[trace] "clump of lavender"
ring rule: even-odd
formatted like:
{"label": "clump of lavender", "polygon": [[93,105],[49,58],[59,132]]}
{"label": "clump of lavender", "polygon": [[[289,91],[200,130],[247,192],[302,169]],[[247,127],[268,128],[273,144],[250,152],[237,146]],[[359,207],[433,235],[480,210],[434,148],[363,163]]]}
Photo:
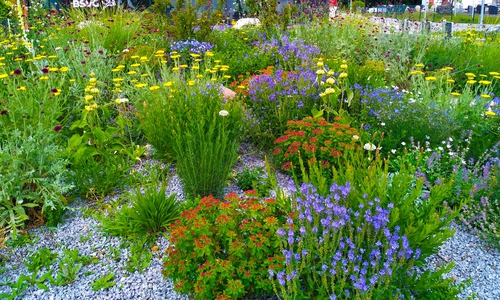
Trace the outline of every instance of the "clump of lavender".
{"label": "clump of lavender", "polygon": [[249,108],[259,131],[255,134],[259,135],[259,139],[271,142],[284,133],[287,121],[292,120],[298,120],[310,115],[311,109],[315,107],[319,109],[319,89],[316,79],[316,74],[312,69],[306,68],[304,69],[298,69],[294,72],[287,71],[280,69],[276,70],[273,74],[265,74],[252,78],[249,82],[248,96],[246,100],[247,107]]}
{"label": "clump of lavender", "polygon": [[393,296],[398,291],[390,290],[389,286],[396,272],[402,269],[407,270],[413,265],[413,260],[418,259],[420,255],[420,249],[412,249],[406,236],[401,234],[397,225],[393,231],[388,228],[390,214],[393,204],[382,208],[379,199],[369,200],[365,194],[364,203],[354,210],[341,204],[349,197],[351,188],[348,182],[345,186],[333,184],[330,189],[330,194],[326,196],[319,195],[315,187],[309,184],[302,184],[296,201],[297,213],[294,218],[289,218],[285,228],[279,229],[277,233],[282,239],[283,254],[285,258],[284,270],[269,270],[270,277],[278,282],[275,292],[281,294],[284,299],[364,299],[383,298],[385,294]]}
{"label": "clump of lavender", "polygon": [[461,166],[457,168],[456,185],[456,198],[460,199],[467,198],[471,199],[462,209],[460,219],[465,226],[496,247],[500,249],[500,183],[498,179],[500,176],[500,143],[497,143],[494,147],[484,154],[484,156],[477,162],[471,158],[466,165]]}
{"label": "clump of lavender", "polygon": [[171,51],[175,51],[179,53],[190,54],[188,53],[193,53],[203,55],[207,52],[214,48],[214,45],[208,42],[200,42],[194,39],[190,39],[188,40],[183,40],[175,42],[171,45]]}
{"label": "clump of lavender", "polygon": [[313,58],[320,54],[320,49],[312,45],[307,44],[302,40],[296,40],[292,41],[286,34],[279,39],[273,38],[269,41],[256,42],[255,45],[261,53],[265,53],[275,57],[276,61],[280,68],[287,70],[295,70],[297,67],[307,65],[311,63]]}

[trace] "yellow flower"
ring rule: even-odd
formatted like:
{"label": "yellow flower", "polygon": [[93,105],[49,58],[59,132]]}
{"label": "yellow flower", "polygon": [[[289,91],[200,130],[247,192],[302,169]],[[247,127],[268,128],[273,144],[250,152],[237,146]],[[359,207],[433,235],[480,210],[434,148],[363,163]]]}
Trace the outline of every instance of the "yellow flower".
{"label": "yellow flower", "polygon": [[47,69],[51,72],[56,72],[60,69],[53,67],[51,67]]}
{"label": "yellow flower", "polygon": [[190,53],[190,56],[194,58],[200,57],[200,54],[192,53]]}
{"label": "yellow flower", "polygon": [[140,88],[146,87],[148,85],[144,83],[138,83],[140,84],[136,84],[135,87]]}
{"label": "yellow flower", "polygon": [[329,77],[328,79],[327,77],[326,83],[330,85],[336,84],[335,83],[335,82],[334,78]]}
{"label": "yellow flower", "polygon": [[450,79],[445,80],[449,83],[453,83],[456,81],[452,79]]}
{"label": "yellow flower", "polygon": [[467,83],[467,84],[471,84],[471,85],[476,83],[478,81],[474,80],[470,79],[472,80],[468,80]]}
{"label": "yellow flower", "polygon": [[140,65],[140,63],[135,63],[130,65],[132,66],[130,67],[139,67]]}
{"label": "yellow flower", "polygon": [[110,71],[114,72],[118,72],[122,70],[123,69],[115,68]]}
{"label": "yellow flower", "polygon": [[146,73],[143,74],[141,74],[141,77],[147,77],[150,75]]}
{"label": "yellow flower", "polygon": [[183,64],[178,67],[182,68],[188,68],[188,65],[187,64]]}
{"label": "yellow flower", "polygon": [[154,53],[157,54],[164,54],[164,50],[160,49],[161,50],[158,50]]}
{"label": "yellow flower", "polygon": [[488,85],[492,83],[491,81],[484,80],[480,80],[479,83],[484,85]]}
{"label": "yellow flower", "polygon": [[419,70],[414,70],[416,71],[412,71],[411,70],[410,75],[424,75],[425,73],[423,71]]}
{"label": "yellow flower", "polygon": [[136,59],[140,57],[141,56],[135,55],[134,55],[130,57],[132,58],[130,59]]}
{"label": "yellow flower", "polygon": [[91,83],[96,83],[97,79],[95,78],[90,78],[89,81]]}
{"label": "yellow flower", "polygon": [[164,83],[163,87],[164,85],[164,87],[168,87],[172,86],[174,82],[172,81],[167,81],[169,82]]}
{"label": "yellow flower", "polygon": [[68,81],[72,82],[76,82],[76,79],[71,79]]}
{"label": "yellow flower", "polygon": [[317,64],[318,67],[323,67],[324,65],[323,61],[319,61]]}
{"label": "yellow flower", "polygon": [[98,94],[99,93],[99,89],[95,88],[91,88],[90,91],[90,92],[94,94]]}
{"label": "yellow flower", "polygon": [[148,60],[149,59],[145,56],[142,56],[140,59],[141,62],[147,62]]}
{"label": "yellow flower", "polygon": [[39,80],[47,80],[50,78],[47,76],[43,76],[39,77]]}
{"label": "yellow flower", "polygon": [[120,69],[124,69],[125,67],[125,65],[119,65],[115,68]]}
{"label": "yellow flower", "polygon": [[451,92],[451,95],[456,96],[460,96],[461,94],[457,92]]}
{"label": "yellow flower", "polygon": [[500,73],[498,72],[489,72],[490,75],[495,76],[500,76]]}
{"label": "yellow flower", "polygon": [[492,111],[486,111],[485,114],[489,116],[496,116],[496,113]]}
{"label": "yellow flower", "polygon": [[8,76],[8,74],[4,73],[5,74],[0,74],[0,79],[7,78]]}
{"label": "yellow flower", "polygon": [[214,55],[214,53],[209,51],[208,50],[205,54],[206,56],[213,57]]}
{"label": "yellow flower", "polygon": [[323,70],[317,70],[316,73],[317,75],[321,75],[325,74],[325,71]]}
{"label": "yellow flower", "polygon": [[191,68],[194,70],[199,70],[199,66],[192,66]]}
{"label": "yellow flower", "polygon": [[427,76],[429,77],[425,77],[425,80],[428,81],[436,81],[436,78],[432,76]]}
{"label": "yellow flower", "polygon": [[123,78],[113,78],[112,81],[115,82],[120,82],[124,80]]}
{"label": "yellow flower", "polygon": [[492,97],[488,94],[481,94],[481,98],[489,98]]}
{"label": "yellow flower", "polygon": [[345,78],[349,75],[347,73],[343,72],[339,74],[339,78]]}
{"label": "yellow flower", "polygon": [[19,86],[17,89],[17,90],[22,91],[26,90],[26,86]]}
{"label": "yellow flower", "polygon": [[153,91],[158,90],[160,87],[156,85],[152,86],[149,88],[152,92]]}
{"label": "yellow flower", "polygon": [[48,56],[49,59],[53,59],[57,57],[56,55],[52,55]]}
{"label": "yellow flower", "polygon": [[181,55],[177,55],[179,54],[171,56],[172,59],[176,59],[181,57]]}
{"label": "yellow flower", "polygon": [[132,75],[136,74],[136,71],[132,71],[134,70],[127,72],[128,75]]}
{"label": "yellow flower", "polygon": [[232,77],[229,75],[224,75],[223,77],[226,79],[230,79]]}
{"label": "yellow flower", "polygon": [[324,93],[325,95],[334,94],[335,92],[336,91],[332,88],[327,88]]}
{"label": "yellow flower", "polygon": [[66,72],[70,69],[67,67],[61,67],[59,70],[62,72]]}
{"label": "yellow flower", "polygon": [[187,83],[188,86],[191,86],[195,85],[195,81],[193,80],[189,80]]}
{"label": "yellow flower", "polygon": [[477,76],[473,73],[466,73],[465,75],[468,77],[473,77],[473,78]]}
{"label": "yellow flower", "polygon": [[178,67],[173,67],[172,70],[174,71],[178,71],[181,69]]}
{"label": "yellow flower", "polygon": [[85,95],[85,99],[84,97],[86,103],[90,102],[93,98],[93,96],[91,95]]}
{"label": "yellow flower", "polygon": [[418,63],[420,64],[416,64],[415,67],[417,68],[421,68],[425,66],[424,64]]}
{"label": "yellow flower", "polygon": [[342,69],[347,69],[348,67],[348,65],[347,64],[343,64],[339,67]]}

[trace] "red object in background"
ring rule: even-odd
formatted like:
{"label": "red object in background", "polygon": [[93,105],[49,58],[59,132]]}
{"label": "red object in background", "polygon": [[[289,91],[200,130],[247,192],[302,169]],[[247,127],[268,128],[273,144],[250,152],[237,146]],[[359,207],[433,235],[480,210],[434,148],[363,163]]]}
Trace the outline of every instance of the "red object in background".
{"label": "red object in background", "polygon": [[334,7],[338,6],[338,0],[329,0],[329,6],[334,6]]}

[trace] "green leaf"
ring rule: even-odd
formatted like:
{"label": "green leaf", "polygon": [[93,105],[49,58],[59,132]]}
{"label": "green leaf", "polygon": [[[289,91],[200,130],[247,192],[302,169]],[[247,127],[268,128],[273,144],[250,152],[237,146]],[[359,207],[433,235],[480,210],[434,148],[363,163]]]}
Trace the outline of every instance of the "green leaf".
{"label": "green leaf", "polygon": [[82,136],[78,135],[80,134],[74,134],[70,139],[68,143],[68,150],[75,149],[79,147],[81,145],[82,141]]}
{"label": "green leaf", "polygon": [[319,117],[323,116],[324,110],[325,109],[319,110],[316,108],[312,108],[311,111],[313,117],[315,118],[319,118]]}

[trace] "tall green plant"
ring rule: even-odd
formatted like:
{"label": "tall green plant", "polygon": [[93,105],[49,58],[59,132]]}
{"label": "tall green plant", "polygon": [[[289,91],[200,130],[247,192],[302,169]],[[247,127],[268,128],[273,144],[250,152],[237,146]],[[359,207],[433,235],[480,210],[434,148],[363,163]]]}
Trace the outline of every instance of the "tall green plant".
{"label": "tall green plant", "polygon": [[178,173],[182,181],[186,193],[192,195],[220,195],[233,165],[236,161],[238,148],[244,132],[244,112],[242,104],[238,101],[224,99],[218,85],[198,76],[192,80],[183,81],[179,72],[163,69],[160,75],[165,82],[163,88],[158,86],[142,93],[143,104],[140,110],[141,123],[147,138],[157,150],[159,155],[175,161]]}

